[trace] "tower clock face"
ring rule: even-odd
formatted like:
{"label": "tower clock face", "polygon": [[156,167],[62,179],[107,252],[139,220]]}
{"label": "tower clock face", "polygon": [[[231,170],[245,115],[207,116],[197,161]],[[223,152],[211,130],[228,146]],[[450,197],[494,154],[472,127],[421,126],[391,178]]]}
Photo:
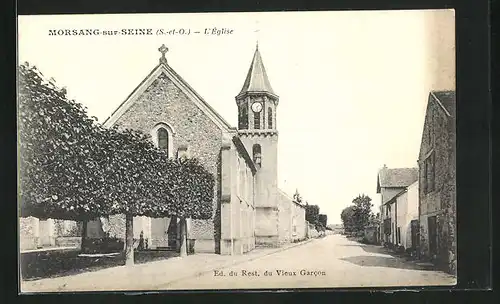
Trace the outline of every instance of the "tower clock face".
{"label": "tower clock face", "polygon": [[253,103],[251,107],[254,112],[259,113],[262,109],[262,104],[260,102],[257,102]]}

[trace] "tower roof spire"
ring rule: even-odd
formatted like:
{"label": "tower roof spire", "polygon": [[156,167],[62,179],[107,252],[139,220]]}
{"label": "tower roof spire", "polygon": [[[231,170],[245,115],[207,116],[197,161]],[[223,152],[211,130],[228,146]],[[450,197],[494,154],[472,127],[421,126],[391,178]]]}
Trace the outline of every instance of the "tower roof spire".
{"label": "tower roof spire", "polygon": [[269,93],[275,95],[275,94],[271,86],[266,72],[258,46],[258,41],[257,41],[254,55],[243,86],[238,96],[248,92],[256,92]]}

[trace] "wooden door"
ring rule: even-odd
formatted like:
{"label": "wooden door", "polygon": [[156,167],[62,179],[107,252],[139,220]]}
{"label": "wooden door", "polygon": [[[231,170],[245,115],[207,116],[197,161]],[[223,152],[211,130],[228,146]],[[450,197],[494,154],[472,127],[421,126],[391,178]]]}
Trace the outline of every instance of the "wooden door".
{"label": "wooden door", "polygon": [[428,224],[429,244],[429,253],[431,257],[438,254],[437,253],[437,242],[438,244],[437,236],[438,238],[437,231],[437,227],[436,216],[432,216],[428,218]]}

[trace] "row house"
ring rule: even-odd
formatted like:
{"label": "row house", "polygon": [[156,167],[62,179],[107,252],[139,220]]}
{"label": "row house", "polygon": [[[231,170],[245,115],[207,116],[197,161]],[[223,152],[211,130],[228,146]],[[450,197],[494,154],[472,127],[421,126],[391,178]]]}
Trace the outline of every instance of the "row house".
{"label": "row house", "polygon": [[418,181],[416,181],[402,190],[386,203],[387,209],[390,216],[387,221],[391,223],[387,225],[391,227],[386,232],[390,243],[394,245],[395,248],[402,249],[406,251],[416,252],[418,245]]}
{"label": "row house", "polygon": [[377,191],[381,196],[380,212],[381,220],[380,230],[381,242],[384,245],[403,247],[407,249],[415,247],[416,241],[410,241],[416,238],[415,228],[411,229],[412,225],[416,225],[415,220],[418,220],[418,183],[418,168],[389,168],[385,165],[379,171],[377,179]]}
{"label": "row house", "polygon": [[433,91],[429,94],[418,159],[418,168],[400,168],[390,169],[385,166],[379,170],[377,181],[377,191],[381,196],[380,212],[381,218],[380,232],[382,244],[400,249],[410,250],[418,255],[420,259],[429,260],[441,268],[446,270],[450,273],[456,275],[456,129],[455,113],[456,109],[456,96],[455,91]]}
{"label": "row house", "polygon": [[419,165],[419,208],[420,230],[420,254],[422,258],[428,259],[448,270],[451,274],[456,274],[456,136],[455,113],[455,91],[434,91],[429,94],[418,161]]}

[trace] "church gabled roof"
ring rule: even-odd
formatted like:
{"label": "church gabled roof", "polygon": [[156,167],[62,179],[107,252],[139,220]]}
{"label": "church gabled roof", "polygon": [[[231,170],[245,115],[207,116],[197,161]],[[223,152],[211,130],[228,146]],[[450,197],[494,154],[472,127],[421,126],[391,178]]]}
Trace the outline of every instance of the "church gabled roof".
{"label": "church gabled roof", "polygon": [[265,69],[261,55],[257,46],[249,69],[244,83],[242,88],[238,96],[240,96],[246,93],[253,93],[257,92],[268,93],[272,95],[276,95],[273,90],[270,83]]}
{"label": "church gabled roof", "polygon": [[108,127],[113,126],[120,117],[124,114],[157,78],[164,74],[183,92],[222,130],[226,132],[231,132],[235,130],[232,126],[203,99],[189,84],[168,65],[163,52],[159,63],[150,73],[132,92],[104,122],[104,126]]}

